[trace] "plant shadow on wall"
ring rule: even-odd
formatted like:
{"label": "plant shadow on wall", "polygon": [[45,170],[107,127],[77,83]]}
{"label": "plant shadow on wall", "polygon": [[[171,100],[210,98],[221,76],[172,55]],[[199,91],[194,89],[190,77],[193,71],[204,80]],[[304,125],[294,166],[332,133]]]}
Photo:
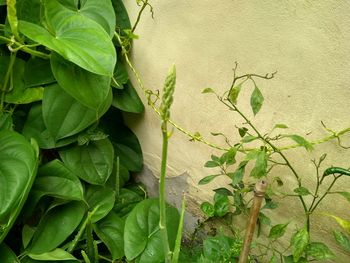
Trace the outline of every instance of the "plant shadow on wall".
{"label": "plant shadow on wall", "polygon": [[[242,248],[241,230],[234,226],[235,218],[247,216],[250,208],[254,180],[267,177],[270,183],[264,206],[259,216],[258,231],[263,227],[269,227],[269,236],[254,241],[249,258],[253,262],[306,262],[333,258],[334,254],[326,244],[313,240],[310,229],[314,212],[327,195],[339,195],[350,201],[350,193],[332,190],[334,185],[350,175],[349,170],[337,167],[323,168],[324,155],[313,161],[315,168],[315,188],[310,190],[304,185],[303,177],[284,154],[290,148],[302,147],[311,151],[313,146],[335,138],[342,148],[341,137],[349,132],[350,128],[337,132],[325,128],[331,135],[318,141],[310,142],[299,135],[282,133],[288,126],[278,123],[267,133],[261,132],[238,107],[236,102],[246,83],[251,81],[254,87],[250,101],[253,113],[257,115],[265,99],[257,85],[258,80],[274,78],[274,74],[263,75],[253,74],[238,75],[236,64],[231,87],[221,96],[212,89],[205,89],[203,93],[211,93],[232,112],[241,116],[245,124],[237,129],[242,139],[234,144],[221,132],[212,135],[225,137],[227,146],[219,147],[205,140],[199,133],[192,134],[170,119],[170,108],[173,98],[176,76],[175,67],[171,68],[165,82],[162,96],[146,88],[128,56],[132,40],[138,37],[134,33],[143,11],[148,8],[153,12],[147,0],[136,1],[141,7],[135,23],[132,27],[121,0],[77,1],[55,0],[0,0],[0,48],[0,86],[1,90],[0,115],[0,263],[22,262],[26,263],[51,262],[236,262]],[[192,139],[222,151],[220,155],[213,155],[205,165],[217,172],[202,179],[198,184],[206,184],[223,175],[231,181],[229,186],[215,189],[214,203],[204,202],[201,207],[207,219],[199,224],[190,239],[181,244],[185,202],[183,200],[181,212],[166,203],[164,190],[165,186],[168,141],[171,135],[168,130],[170,124]],[[130,67],[151,108],[160,116],[163,143],[159,195],[159,199],[148,199],[144,188],[130,180],[130,173],[142,170],[142,152],[137,138],[124,124],[123,112],[141,113],[144,107],[129,79],[126,66]],[[264,211],[278,208],[277,198],[283,201],[293,197],[299,200],[305,216],[305,223],[296,229],[290,238],[290,246],[284,247],[277,240],[285,236],[291,226],[290,221],[273,224]],[[328,212],[325,217],[336,220],[343,229],[334,231],[335,242],[350,254],[350,222]],[[278,166],[286,167],[295,181],[296,187],[291,194],[282,191],[283,178],[274,177],[271,171]],[[205,237],[197,235],[207,224],[218,219],[227,224],[228,231],[209,234]],[[292,140],[296,145],[279,147],[279,141]],[[249,179],[244,177],[248,165],[253,165]]]}

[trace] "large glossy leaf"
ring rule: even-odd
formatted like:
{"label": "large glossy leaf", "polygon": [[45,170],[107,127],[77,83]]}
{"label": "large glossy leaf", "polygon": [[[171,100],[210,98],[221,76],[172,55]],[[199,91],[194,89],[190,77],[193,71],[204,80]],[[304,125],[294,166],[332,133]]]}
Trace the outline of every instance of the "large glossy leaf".
{"label": "large glossy leaf", "polygon": [[3,263],[20,263],[20,262],[15,254],[8,246],[3,243],[1,244],[0,245],[0,262]]}
{"label": "large glossy leaf", "polygon": [[63,199],[66,200],[83,200],[83,187],[79,179],[74,173],[64,166],[62,162],[56,159],[40,167],[38,171],[38,175],[34,183],[29,197],[26,206],[34,207],[41,197],[45,196],[45,195]]}
{"label": "large glossy leaf", "polygon": [[[43,88],[41,87],[30,88],[26,88],[24,81],[24,77],[25,63],[22,59],[16,58],[11,76],[12,80],[9,82],[13,85],[5,88],[12,90],[5,95],[5,101],[9,103],[22,104],[30,103],[36,101],[41,100],[43,95]],[[0,57],[0,86],[3,87],[4,83],[3,83],[8,66],[10,61],[10,57],[6,57],[2,56],[4,57]]]}
{"label": "large glossy leaf", "polygon": [[114,207],[113,210],[114,211],[121,217],[123,217],[129,213],[137,204],[145,198],[146,197],[142,196],[136,192],[129,189],[123,188],[120,191],[120,192]]}
{"label": "large glossy leaf", "polygon": [[73,97],[82,104],[90,108],[95,110],[99,109],[106,99],[110,91],[110,77],[96,74],[90,72],[86,70],[81,68],[74,64],[64,59],[60,56],[54,53],[51,57],[51,67],[56,79],[60,85],[67,93]]}
{"label": "large glossy leaf", "polygon": [[0,168],[0,223],[3,228],[0,234],[0,244],[14,222],[26,199],[35,177],[37,166],[37,152],[27,140],[21,135],[13,131],[3,130],[0,133],[0,161],[1,159]]}
{"label": "large glossy leaf", "polygon": [[50,149],[64,146],[68,145],[77,140],[77,136],[73,136],[56,141],[55,140],[47,129],[44,123],[42,113],[42,104],[37,104],[32,106],[29,113],[26,121],[24,125],[22,133],[27,139],[33,138],[37,141],[40,148],[45,149]]}
{"label": "large glossy leaf", "polygon": [[125,29],[131,29],[131,25],[126,8],[125,7],[122,0],[112,0],[112,2],[116,15],[116,27],[121,31],[123,31]]}
{"label": "large glossy leaf", "polygon": [[111,86],[118,89],[122,89],[124,88],[123,85],[127,83],[129,79],[127,70],[126,68],[123,60],[118,59],[117,63],[114,70],[114,74],[111,82]]}
{"label": "large glossy leaf", "polygon": [[32,254],[40,254],[51,251],[56,248],[68,238],[73,232],[77,227],[81,221],[85,213],[86,209],[85,205],[81,202],[74,201],[67,204],[57,206],[49,210],[44,216],[40,222],[34,234],[32,242],[28,250]]}
{"label": "large glossy leaf", "polygon": [[107,111],[111,103],[111,93],[104,102],[104,105],[97,111],[88,108],[81,104],[68,94],[57,84],[54,84],[45,88],[43,103],[43,118],[45,125],[56,142],[59,138],[60,139],[69,137],[78,133],[97,121],[97,119]]}
{"label": "large glossy leaf", "polygon": [[17,4],[17,15],[20,20],[22,20],[38,24],[40,23],[42,19],[41,8],[41,0],[19,0]]}
{"label": "large glossy leaf", "polygon": [[115,260],[120,258],[124,256],[124,241],[123,237],[124,233],[124,224],[125,224],[124,220],[117,215],[113,212],[110,212],[107,217],[106,217],[94,225],[94,230],[97,235],[107,247],[112,255],[112,259]]}
{"label": "large glossy leaf", "polygon": [[116,89],[114,92],[112,105],[115,107],[127,112],[138,113],[140,113],[144,111],[144,106],[136,91],[132,85],[129,81],[125,86],[124,84],[124,89],[120,90]]}
{"label": "large glossy leaf", "polygon": [[112,171],[113,167],[113,162],[114,152],[113,147],[108,138],[103,140],[95,141],[91,142],[87,145],[80,146],[76,146],[61,150],[59,153],[66,166],[70,169],[82,179],[86,181],[91,184],[101,185],[105,183],[110,175]]}
{"label": "large glossy leaf", "polygon": [[[127,218],[125,223],[124,242],[124,248],[125,254],[128,260],[132,260],[137,258],[137,262],[143,263],[146,262],[152,263],[157,262],[163,262],[164,260],[163,240],[159,228],[159,199],[147,199],[137,204]],[[173,207],[167,205],[167,228],[170,248],[173,248],[176,236],[179,219],[178,211]]]}
{"label": "large glossy leaf", "polygon": [[26,63],[24,73],[24,78],[25,86],[28,87],[33,87],[50,84],[56,82],[56,81],[52,73],[49,60],[41,59],[42,58],[31,57]]}
{"label": "large glossy leaf", "polygon": [[59,0],[60,3],[78,13],[84,16],[93,20],[102,26],[108,34],[113,35],[115,27],[116,19],[112,4],[110,0],[101,0],[97,1],[93,0],[83,0],[79,1],[80,8],[77,0],[74,1],[70,0]]}
{"label": "large glossy leaf", "polygon": [[19,22],[19,31],[29,38],[53,50],[66,59],[91,72],[102,75],[112,76],[115,63],[116,63],[116,53],[110,37],[98,23],[67,8],[54,0],[45,0],[45,13],[48,29],[42,27],[35,24],[24,21]]}
{"label": "large glossy leaf", "polygon": [[11,114],[6,112],[0,112],[0,130],[12,130],[13,126],[13,122]]}
{"label": "large glossy leaf", "polygon": [[86,189],[85,199],[89,206],[89,211],[94,211],[94,213],[91,217],[91,222],[94,223],[105,217],[112,209],[114,205],[115,201],[115,193],[111,188],[107,187],[97,186],[91,185]]}
{"label": "large glossy leaf", "polygon": [[109,134],[109,138],[113,144],[115,151],[115,155],[119,156],[121,164],[131,171],[141,171],[143,164],[143,158],[142,154],[141,147],[137,138],[133,132],[127,127],[123,123],[121,112],[115,108],[111,107],[107,113],[101,118],[100,124],[105,133]]}

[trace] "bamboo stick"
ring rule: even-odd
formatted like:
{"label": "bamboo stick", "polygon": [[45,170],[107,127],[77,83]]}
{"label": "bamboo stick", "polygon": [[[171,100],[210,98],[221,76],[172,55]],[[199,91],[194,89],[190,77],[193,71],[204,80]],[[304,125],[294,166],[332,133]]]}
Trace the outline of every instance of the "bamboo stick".
{"label": "bamboo stick", "polygon": [[267,188],[267,182],[263,180],[261,181],[260,181],[255,184],[254,195],[253,204],[251,208],[250,217],[248,223],[243,246],[238,263],[246,263],[247,261],[254,232],[261,205],[265,195],[265,192]]}

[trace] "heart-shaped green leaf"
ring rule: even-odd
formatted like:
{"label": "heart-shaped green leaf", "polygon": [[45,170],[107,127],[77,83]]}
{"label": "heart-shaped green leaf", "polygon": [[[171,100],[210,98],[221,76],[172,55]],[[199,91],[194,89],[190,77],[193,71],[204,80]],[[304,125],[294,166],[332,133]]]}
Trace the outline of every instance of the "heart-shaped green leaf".
{"label": "heart-shaped green leaf", "polygon": [[82,219],[84,215],[86,210],[86,206],[81,202],[74,201],[67,204],[56,206],[49,210],[44,216],[40,222],[34,234],[32,242],[28,250],[32,254],[40,254],[54,250],[56,248],[68,238],[78,226]]}
{"label": "heart-shaped green leaf", "polygon": [[116,59],[116,53],[110,37],[100,25],[94,21],[67,8],[54,0],[45,0],[45,13],[48,29],[42,27],[35,24],[24,21],[19,22],[19,31],[29,38],[53,50],[66,59],[91,72],[112,77]]}
{"label": "heart-shaped green leaf", "polygon": [[16,6],[17,10],[17,15],[19,19],[37,24],[39,24],[43,17],[41,13],[42,9],[41,8],[41,0],[21,0],[19,1],[18,1]]}
{"label": "heart-shaped green leaf", "polygon": [[125,88],[121,90],[119,89],[114,90],[113,100],[112,105],[115,107],[127,112],[138,113],[142,113],[144,110],[144,106],[136,91],[132,85],[130,81],[123,87]]}
{"label": "heart-shaped green leaf", "polygon": [[56,82],[56,81],[51,70],[50,63],[50,61],[48,60],[43,59],[35,57],[31,57],[26,63],[24,73],[24,80],[26,88],[31,87],[36,87],[38,86],[50,84]]}
{"label": "heart-shaped green leaf", "polygon": [[102,26],[109,35],[112,36],[115,28],[116,18],[111,1],[109,0],[98,0],[100,1],[92,0],[82,0],[78,1],[66,0],[59,0],[60,3],[76,12],[76,13],[84,16],[93,20]]}
{"label": "heart-shaped green leaf", "polygon": [[1,162],[0,169],[0,222],[3,226],[3,230],[0,235],[0,244],[6,234],[14,222],[26,199],[35,177],[37,166],[37,153],[29,142],[21,135],[14,131],[2,130],[0,133],[0,158]]}
{"label": "heart-shaped green leaf", "polygon": [[20,263],[16,255],[8,246],[3,243],[1,244],[0,245],[0,262],[3,263]]}
{"label": "heart-shaped green leaf", "polygon": [[13,128],[13,122],[12,115],[10,113],[4,112],[0,112],[0,130],[12,130]]}
{"label": "heart-shaped green leaf", "polygon": [[123,239],[124,231],[124,224],[125,224],[124,220],[117,215],[113,212],[110,212],[107,217],[106,217],[94,225],[94,230],[97,235],[107,247],[111,253],[113,260],[119,259],[124,256],[124,237]]}
{"label": "heart-shaped green leaf", "polygon": [[107,187],[97,186],[91,185],[86,189],[85,199],[89,206],[89,211],[94,211],[94,215],[93,213],[91,217],[91,222],[94,223],[105,217],[112,209],[115,203],[115,193],[111,188]]}
{"label": "heart-shaped green leaf", "polygon": [[124,5],[122,0],[113,0],[112,3],[115,11],[116,17],[116,26],[121,32],[125,29],[131,29],[131,25],[127,11]]}
{"label": "heart-shaped green leaf", "polygon": [[60,56],[54,53],[51,56],[51,65],[53,73],[57,81],[61,87],[63,89],[70,95],[82,104],[90,108],[98,111],[105,102],[108,95],[110,91],[110,84],[111,80],[109,76],[104,76],[92,73],[86,70],[81,68],[74,64],[64,59]]}
{"label": "heart-shaped green leaf", "polygon": [[110,0],[98,0],[100,1],[92,0],[84,0],[80,1],[80,7],[79,12],[80,14],[89,18],[100,24],[111,37],[113,36],[116,24],[116,17],[112,4]]}
{"label": "heart-shaped green leaf", "polygon": [[[14,65],[13,65],[10,83],[13,83],[5,89],[9,90],[10,89],[12,90],[8,93],[7,93],[5,97],[5,101],[9,103],[21,104],[25,104],[40,100],[42,99],[44,89],[41,87],[26,88],[24,80],[25,61],[21,60],[23,59],[16,58]],[[1,88],[4,84],[3,82],[10,62],[10,57],[6,56],[0,56],[0,84]]]}
{"label": "heart-shaped green leaf", "polygon": [[73,136],[56,141],[55,140],[47,129],[44,123],[42,113],[42,104],[37,104],[32,106],[30,110],[22,132],[25,137],[29,139],[34,137],[41,149],[50,149],[64,146],[68,145],[77,140],[77,136]]}
{"label": "heart-shaped green leaf", "polygon": [[40,167],[38,171],[38,175],[33,185],[31,193],[41,196],[47,195],[68,200],[83,200],[83,188],[81,183],[78,177],[67,168],[64,165],[61,161],[56,159]]}
{"label": "heart-shaped green leaf", "polygon": [[104,140],[95,141],[91,142],[87,145],[70,147],[62,150],[59,153],[66,166],[82,179],[91,184],[101,185],[105,183],[110,175],[112,171],[113,167],[113,163],[114,153],[113,147],[109,139],[102,139]]}
{"label": "heart-shaped green leaf", "polygon": [[[159,248],[163,248],[163,241],[159,227],[159,199],[146,199],[135,206],[135,207],[126,219],[124,231],[124,248],[125,254],[128,260],[136,259],[137,262],[164,262],[164,250]],[[170,248],[171,250],[174,246],[179,220],[179,213],[174,207],[168,206],[166,207],[167,219],[167,228]]]}
{"label": "heart-shaped green leaf", "polygon": [[127,83],[129,79],[127,70],[125,66],[123,61],[119,59],[117,62],[117,63],[114,70],[114,74],[111,82],[111,86],[117,89],[121,89],[125,88],[122,86]]}
{"label": "heart-shaped green leaf", "polygon": [[122,188],[121,190],[120,188],[120,192],[114,207],[113,210],[115,212],[119,215],[117,216],[123,217],[130,213],[130,212],[140,201],[144,200],[145,196],[140,194],[135,191],[129,190],[131,189]]}
{"label": "heart-shaped green leaf", "polygon": [[43,117],[45,125],[54,139],[56,140],[69,137],[78,133],[97,121],[97,119],[107,111],[111,103],[111,92],[98,112],[84,106],[69,95],[57,84],[54,84],[45,88],[43,103]]}
{"label": "heart-shaped green leaf", "polygon": [[[143,157],[141,147],[137,138],[133,132],[129,128],[124,125],[122,117],[121,112],[113,107],[111,107],[107,113],[101,118],[100,125],[105,133],[109,134],[109,138],[113,144],[116,156],[119,156],[121,164],[131,171],[140,171],[143,166]],[[113,125],[109,124],[113,123]]]}

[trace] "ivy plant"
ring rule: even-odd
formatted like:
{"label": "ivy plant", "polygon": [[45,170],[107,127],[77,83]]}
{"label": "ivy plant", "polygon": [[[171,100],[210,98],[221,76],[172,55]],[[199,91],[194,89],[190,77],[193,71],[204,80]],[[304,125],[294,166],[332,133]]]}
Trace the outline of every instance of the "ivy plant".
{"label": "ivy plant", "polygon": [[[124,229],[126,218],[135,216],[145,209],[154,215],[154,201],[149,200],[150,209],[143,208],[133,211],[134,206],[146,197],[143,187],[129,181],[130,173],[140,171],[143,164],[142,152],[137,137],[124,123],[124,112],[138,114],[143,112],[144,106],[129,79],[119,42],[115,38],[116,31],[130,48],[136,25],[132,26],[122,0],[8,0],[0,2],[0,212],[0,262],[6,262],[110,262],[134,255],[128,242],[124,243]],[[148,246],[160,241],[155,238]]]}

